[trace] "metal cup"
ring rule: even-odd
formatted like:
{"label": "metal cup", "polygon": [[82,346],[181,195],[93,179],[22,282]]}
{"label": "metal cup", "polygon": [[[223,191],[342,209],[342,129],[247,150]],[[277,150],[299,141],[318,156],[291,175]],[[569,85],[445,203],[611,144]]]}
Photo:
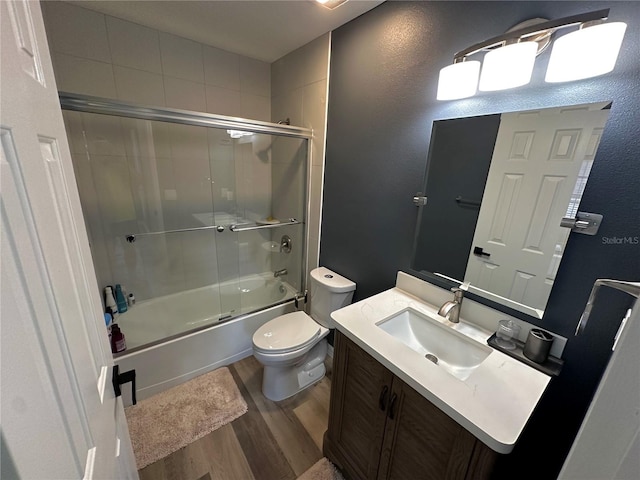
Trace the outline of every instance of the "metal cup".
{"label": "metal cup", "polygon": [[528,335],[523,351],[524,355],[531,360],[537,363],[542,363],[546,361],[554,339],[554,337],[543,330],[537,329],[531,329]]}

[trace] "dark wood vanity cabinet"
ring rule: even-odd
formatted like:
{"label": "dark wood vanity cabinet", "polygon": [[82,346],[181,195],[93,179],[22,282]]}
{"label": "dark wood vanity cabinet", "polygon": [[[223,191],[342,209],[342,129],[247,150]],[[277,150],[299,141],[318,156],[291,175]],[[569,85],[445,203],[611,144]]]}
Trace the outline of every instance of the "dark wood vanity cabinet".
{"label": "dark wood vanity cabinet", "polygon": [[497,454],[467,431],[343,335],[336,330],[329,423],[323,446],[324,454],[351,479],[434,479],[456,479],[475,480],[489,478]]}

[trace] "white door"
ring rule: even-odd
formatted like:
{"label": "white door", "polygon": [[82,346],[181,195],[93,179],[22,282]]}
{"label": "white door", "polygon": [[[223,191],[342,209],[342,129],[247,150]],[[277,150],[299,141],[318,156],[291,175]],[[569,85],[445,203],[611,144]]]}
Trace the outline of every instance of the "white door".
{"label": "white door", "polygon": [[106,336],[101,303],[82,215],[39,4],[34,1],[1,1],[0,5],[1,37],[0,141],[1,245],[1,343],[0,347],[2,447],[2,478],[47,479],[138,478],[121,401],[115,398],[111,382],[113,361]]}
{"label": "white door", "polygon": [[[615,346],[615,350],[610,360],[575,441],[558,478],[562,480],[599,480],[603,479],[620,480],[640,480],[640,374],[638,370],[640,362],[640,300],[635,302],[635,306]],[[599,319],[591,318],[592,322]]]}
{"label": "white door", "polygon": [[[561,219],[565,216],[578,180],[586,181],[609,111],[602,110],[603,104],[503,114],[501,120],[464,280],[479,288],[544,311],[569,232],[560,226]],[[476,246],[489,256],[473,255]]]}

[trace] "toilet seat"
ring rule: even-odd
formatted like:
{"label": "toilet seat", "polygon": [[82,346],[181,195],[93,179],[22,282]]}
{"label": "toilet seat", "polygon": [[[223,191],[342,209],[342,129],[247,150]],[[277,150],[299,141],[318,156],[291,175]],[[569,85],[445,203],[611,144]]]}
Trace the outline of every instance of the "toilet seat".
{"label": "toilet seat", "polygon": [[312,318],[302,311],[298,311],[280,316],[266,323],[259,328],[253,336],[253,345],[255,350],[267,354],[281,354],[301,349],[315,342],[320,334],[321,328]]}

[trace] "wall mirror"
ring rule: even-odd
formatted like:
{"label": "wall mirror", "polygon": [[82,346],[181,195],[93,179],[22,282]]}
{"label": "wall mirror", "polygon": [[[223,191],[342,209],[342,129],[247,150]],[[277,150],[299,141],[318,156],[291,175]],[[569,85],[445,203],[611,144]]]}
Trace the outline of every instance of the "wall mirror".
{"label": "wall mirror", "polygon": [[597,103],[434,121],[424,191],[428,202],[419,210],[411,268],[439,284],[469,283],[468,291],[482,298],[541,319],[571,230],[560,226],[562,217],[575,217],[607,119],[611,102]]}

